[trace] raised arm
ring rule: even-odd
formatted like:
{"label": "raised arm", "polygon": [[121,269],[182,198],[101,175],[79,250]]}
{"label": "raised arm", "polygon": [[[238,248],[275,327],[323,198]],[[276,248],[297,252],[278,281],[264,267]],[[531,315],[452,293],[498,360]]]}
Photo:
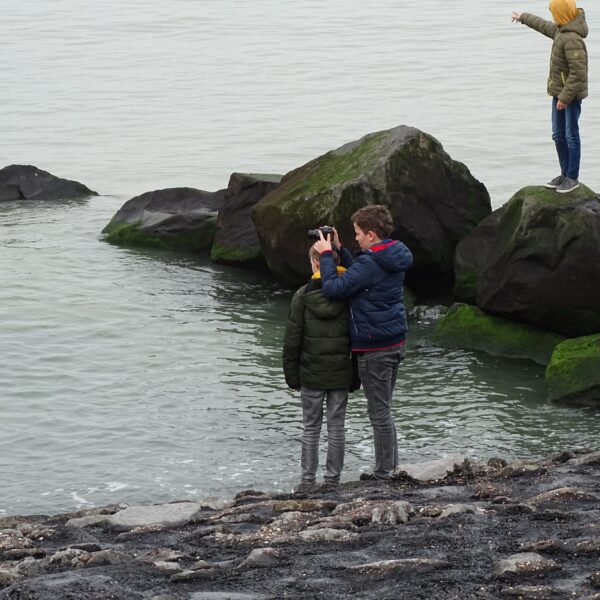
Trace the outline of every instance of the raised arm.
{"label": "raised arm", "polygon": [[320,267],[322,283],[322,291],[327,298],[333,300],[339,300],[349,298],[353,296],[360,291],[367,288],[370,283],[370,270],[361,257],[357,258],[343,275],[338,275],[335,263],[330,252],[324,252],[320,258]]}
{"label": "raised arm", "polygon": [[513,13],[512,20],[520,22],[529,27],[554,40],[554,38],[558,30],[558,26],[552,21],[548,21],[530,13]]}

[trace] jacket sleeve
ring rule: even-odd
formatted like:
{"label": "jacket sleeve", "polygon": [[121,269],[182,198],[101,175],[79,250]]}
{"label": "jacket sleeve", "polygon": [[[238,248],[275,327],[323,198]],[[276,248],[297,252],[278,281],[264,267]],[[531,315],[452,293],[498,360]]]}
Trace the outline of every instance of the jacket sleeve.
{"label": "jacket sleeve", "polygon": [[300,357],[302,348],[303,336],[303,317],[304,309],[301,297],[300,289],[293,297],[291,303],[285,328],[282,357],[285,381],[289,387],[295,389],[300,387]]}
{"label": "jacket sleeve", "polygon": [[370,270],[367,262],[370,260],[362,255],[357,258],[343,275],[338,275],[335,263],[330,253],[325,253],[321,255],[320,266],[323,293],[329,300],[339,300],[349,298],[370,286]]}
{"label": "jacket sleeve", "polygon": [[558,29],[558,26],[554,22],[546,20],[530,13],[522,13],[521,16],[520,21],[527,26],[543,34],[550,38],[554,39]]}
{"label": "jacket sleeve", "polygon": [[348,268],[352,265],[354,259],[350,251],[346,248],[342,246],[339,253],[341,266]]}
{"label": "jacket sleeve", "polygon": [[587,73],[587,54],[585,46],[582,40],[576,39],[569,39],[565,44],[564,51],[566,60],[569,67],[569,74],[557,99],[565,104],[569,104],[577,97],[578,93],[586,87]]}

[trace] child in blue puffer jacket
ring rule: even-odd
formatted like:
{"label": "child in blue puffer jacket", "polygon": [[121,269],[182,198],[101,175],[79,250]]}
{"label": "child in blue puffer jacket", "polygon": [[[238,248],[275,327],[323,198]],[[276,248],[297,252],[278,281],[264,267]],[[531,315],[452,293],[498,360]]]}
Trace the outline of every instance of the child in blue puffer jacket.
{"label": "child in blue puffer jacket", "polygon": [[401,241],[388,239],[393,230],[393,221],[388,209],[382,205],[368,205],[355,212],[352,216],[356,240],[362,250],[354,260],[346,248],[341,250],[342,264],[348,268],[343,277],[338,277],[335,263],[332,257],[332,242],[340,248],[338,235],[335,229],[333,241],[319,232],[320,239],[314,246],[320,255],[322,290],[325,296],[331,300],[348,299],[352,352],[357,353],[359,374],[367,400],[369,417],[374,431],[375,467],[373,474],[362,474],[361,479],[389,479],[392,471],[398,465],[398,446],[396,429],[391,409],[393,392],[399,365],[405,356],[405,337],[407,330],[406,312],[403,301],[403,288],[405,273],[412,265],[413,259],[411,252]]}

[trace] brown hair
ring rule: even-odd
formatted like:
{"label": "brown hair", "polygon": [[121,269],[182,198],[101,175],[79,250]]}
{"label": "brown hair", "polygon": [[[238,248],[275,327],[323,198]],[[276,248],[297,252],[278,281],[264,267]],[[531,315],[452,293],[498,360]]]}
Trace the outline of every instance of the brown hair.
{"label": "brown hair", "polygon": [[365,233],[372,230],[381,239],[385,239],[390,236],[394,228],[392,217],[387,207],[383,205],[368,205],[359,209],[351,216],[351,220]]}
{"label": "brown hair", "polygon": [[[320,263],[320,254],[315,248],[313,243],[309,251],[309,257],[310,259]],[[338,254],[336,251],[332,251],[332,254],[335,264],[338,265],[340,264],[340,259]]]}

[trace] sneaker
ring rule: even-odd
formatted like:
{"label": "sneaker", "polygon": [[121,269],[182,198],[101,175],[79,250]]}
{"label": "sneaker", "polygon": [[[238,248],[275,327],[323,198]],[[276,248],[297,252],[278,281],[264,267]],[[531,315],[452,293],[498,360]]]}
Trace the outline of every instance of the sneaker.
{"label": "sneaker", "polygon": [[292,489],[292,493],[296,494],[305,493],[311,493],[316,491],[320,486],[315,482],[310,482],[302,481],[296,486]]}
{"label": "sneaker", "polygon": [[565,177],[564,181],[555,189],[559,193],[568,193],[574,190],[579,187],[579,180],[568,178],[570,177]]}
{"label": "sneaker", "polygon": [[544,184],[544,187],[552,189],[556,189],[557,188],[562,184],[566,177],[561,174],[550,181]]}

